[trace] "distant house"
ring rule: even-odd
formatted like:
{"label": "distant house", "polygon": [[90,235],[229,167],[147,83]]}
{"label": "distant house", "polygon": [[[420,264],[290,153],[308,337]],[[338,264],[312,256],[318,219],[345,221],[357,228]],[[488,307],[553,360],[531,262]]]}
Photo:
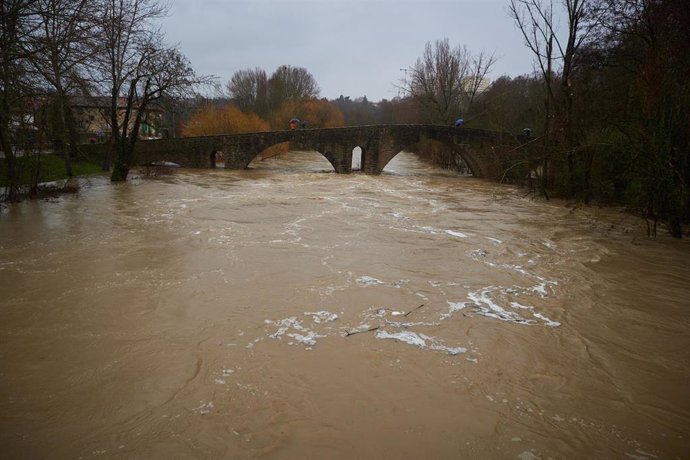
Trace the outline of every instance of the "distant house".
{"label": "distant house", "polygon": [[[22,149],[31,148],[48,149],[55,148],[58,141],[54,132],[54,124],[56,108],[50,96],[23,98],[17,106],[12,109],[8,122],[8,139],[13,148]],[[103,143],[108,141],[110,134],[110,98],[106,97],[71,96],[70,101],[75,120],[78,139],[78,143]],[[139,130],[139,139],[145,140],[162,138],[169,130],[162,128],[164,116],[164,111],[162,107],[156,104],[150,104],[144,114]],[[121,124],[124,120],[125,98],[121,98],[118,102],[118,120]],[[130,130],[136,116],[136,107],[131,113]],[[0,150],[0,156],[5,153]]]}
{"label": "distant house", "polygon": [[[69,99],[74,112],[80,143],[97,143],[104,142],[108,139],[110,131],[110,123],[111,99],[107,97],[74,96]],[[161,139],[163,131],[161,127],[164,111],[160,106],[150,103],[144,114],[139,130],[139,138],[143,140],[154,139]],[[126,105],[126,98],[119,98],[118,103],[118,123],[124,123],[124,109]],[[137,113],[136,107],[131,114],[130,124],[134,123]]]}
{"label": "distant house", "polygon": [[464,91],[471,92],[476,91],[477,94],[481,94],[487,90],[491,84],[491,79],[484,77],[467,77],[463,79],[462,86]]}

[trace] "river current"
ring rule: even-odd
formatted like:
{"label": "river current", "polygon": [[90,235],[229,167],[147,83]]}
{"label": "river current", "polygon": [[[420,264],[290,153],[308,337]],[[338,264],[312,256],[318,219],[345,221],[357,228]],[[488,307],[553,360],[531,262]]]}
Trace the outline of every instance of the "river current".
{"label": "river current", "polygon": [[11,205],[0,214],[0,458],[399,459],[554,459],[569,458],[690,459],[690,244],[664,237],[646,239],[640,221],[619,213],[533,200],[520,189],[445,172],[422,163],[413,154],[401,152],[380,176],[338,175],[318,153],[291,152],[285,157],[253,162],[249,170],[179,170],[176,174],[112,184],[105,178],[86,179],[78,195]]}

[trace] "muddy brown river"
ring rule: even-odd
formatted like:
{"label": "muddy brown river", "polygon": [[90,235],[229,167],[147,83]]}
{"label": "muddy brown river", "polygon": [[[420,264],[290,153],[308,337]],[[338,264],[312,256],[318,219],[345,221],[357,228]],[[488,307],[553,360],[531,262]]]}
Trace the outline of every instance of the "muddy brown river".
{"label": "muddy brown river", "polygon": [[291,153],[284,157],[254,162],[248,171],[180,170],[176,174],[112,185],[106,178],[89,179],[78,195],[12,205],[0,214],[0,458],[16,459],[521,459],[605,458],[640,459],[690,459],[690,244],[664,237],[648,240],[639,221],[623,214],[532,200],[519,189],[444,172],[421,163],[413,154],[400,153],[381,176],[337,175],[317,153]]}

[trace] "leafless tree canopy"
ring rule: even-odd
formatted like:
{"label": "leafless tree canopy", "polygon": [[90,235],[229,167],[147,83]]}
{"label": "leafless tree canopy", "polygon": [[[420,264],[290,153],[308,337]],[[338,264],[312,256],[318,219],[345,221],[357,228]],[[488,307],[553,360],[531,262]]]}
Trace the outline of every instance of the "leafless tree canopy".
{"label": "leafless tree canopy", "polygon": [[112,180],[124,180],[133,162],[134,146],[138,137],[138,131],[148,104],[166,95],[179,96],[205,80],[196,76],[187,59],[176,48],[165,45],[163,33],[153,26],[153,21],[166,13],[167,7],[157,0],[100,0],[99,10],[101,14],[96,21],[96,28],[99,40],[94,80],[101,92],[109,95],[111,102],[109,110],[112,142],[115,146],[115,161]]}
{"label": "leafless tree canopy", "polygon": [[300,67],[294,67],[287,65],[283,65],[274,72],[269,80],[269,86],[271,105],[274,107],[280,107],[284,102],[292,100],[304,100],[318,97],[320,90],[313,75],[304,68]]}
{"label": "leafless tree canopy", "polygon": [[241,110],[255,113],[262,117],[267,117],[271,111],[277,110],[285,103],[289,101],[302,101],[318,97],[320,91],[315,79],[305,68],[284,65],[278,68],[268,79],[265,71],[259,68],[236,71],[226,86],[228,93]]}
{"label": "leafless tree canopy", "polygon": [[241,70],[234,73],[231,79],[226,86],[228,93],[240,109],[245,112],[253,112],[262,117],[266,117],[268,110],[268,78],[265,71],[257,67],[258,68]]}
{"label": "leafless tree canopy", "polygon": [[484,78],[495,61],[494,57],[484,53],[474,56],[464,47],[451,48],[448,38],[427,43],[424,53],[410,70],[409,82],[406,91],[424,107],[430,122],[448,124],[464,112],[470,109]]}

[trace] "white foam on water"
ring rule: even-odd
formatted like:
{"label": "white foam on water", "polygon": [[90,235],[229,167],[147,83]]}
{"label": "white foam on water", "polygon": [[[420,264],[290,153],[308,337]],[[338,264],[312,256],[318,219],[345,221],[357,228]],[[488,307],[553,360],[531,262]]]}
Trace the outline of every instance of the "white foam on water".
{"label": "white foam on water", "polygon": [[551,327],[557,327],[561,325],[561,323],[559,322],[554,321],[541,314],[537,312],[532,312],[533,316],[544,321],[545,325]]}
{"label": "white foam on water", "polygon": [[[517,311],[508,310],[500,305],[493,297],[495,294],[508,293],[512,295],[516,295],[533,289],[504,288],[493,286],[489,286],[477,291],[470,291],[467,295],[469,301],[461,302],[453,302],[447,301],[449,307],[447,313],[441,315],[441,319],[446,319],[458,311],[471,307],[473,312],[486,317],[497,319],[503,321],[526,325],[533,325],[541,323],[546,326],[551,327],[557,327],[562,324],[549,318],[545,315],[535,310],[535,306],[525,305],[515,301],[510,302],[510,308]],[[522,311],[529,312],[533,318],[526,318],[517,312]]]}
{"label": "white foam on water", "polygon": [[556,244],[553,242],[549,240],[546,240],[542,241],[542,243],[543,245],[550,249],[554,249],[556,248]]}
{"label": "white foam on water", "polygon": [[[517,273],[530,280],[533,284],[527,287],[515,286],[505,288],[494,286],[488,286],[475,291],[469,291],[467,295],[469,302],[449,303],[449,311],[442,318],[450,317],[455,311],[471,306],[475,313],[504,321],[527,325],[542,324],[551,327],[558,327],[560,323],[549,318],[542,313],[536,311],[535,307],[512,300],[515,296],[528,297],[537,295],[542,298],[556,297],[555,286],[559,286],[557,280],[549,280],[528,270],[537,264],[533,258],[529,259],[526,264],[498,263],[489,259],[487,251],[480,249],[476,249],[467,254],[474,260],[495,269],[504,270]],[[531,317],[525,317],[517,311],[529,311]],[[528,254],[519,254],[518,257],[526,257]],[[547,241],[544,245],[553,244]],[[502,302],[508,303],[501,306]]]}
{"label": "white foam on water", "polygon": [[446,346],[433,337],[428,336],[410,331],[389,332],[379,329],[376,333],[375,337],[379,339],[392,339],[415,346],[421,349],[439,351],[452,355],[457,355],[461,353],[465,353],[467,349],[463,347],[450,347]]}
{"label": "white foam on water", "polygon": [[203,403],[198,407],[192,410],[202,415],[209,414],[214,407],[214,405],[213,401],[210,401],[206,403]]}
{"label": "white foam on water", "polygon": [[546,283],[541,283],[531,288],[532,291],[536,293],[542,297],[547,297],[548,293],[546,289]]}
{"label": "white foam on water", "polygon": [[372,330],[372,326],[368,323],[364,323],[354,328],[347,330],[345,334],[342,334],[345,336],[365,332]]}
{"label": "white foam on water", "polygon": [[468,350],[464,347],[449,347],[442,345],[436,344],[432,344],[430,347],[432,350],[441,351],[454,356],[462,353],[466,353],[467,351]]}
{"label": "white foam on water", "polygon": [[445,230],[446,233],[460,238],[466,238],[469,237],[465,234],[461,232],[458,232],[450,230]]}
{"label": "white foam on water", "polygon": [[394,333],[390,333],[382,330],[378,330],[376,334],[376,338],[383,339],[392,339],[396,340],[416,346],[422,349],[426,347],[426,340],[421,336],[413,332],[409,331],[405,331]]}
{"label": "white foam on water", "polygon": [[534,307],[523,305],[517,302],[511,302],[511,306],[512,308],[521,309],[531,309]]}
{"label": "white foam on water", "polygon": [[454,302],[446,301],[449,307],[447,313],[440,314],[440,320],[444,320],[452,317],[455,312],[465,309],[468,305],[469,302]]}
{"label": "white foam on water", "polygon": [[456,231],[445,229],[438,229],[429,226],[421,227],[420,228],[424,233],[435,234],[433,235],[442,234],[446,234],[460,238],[467,238],[468,236],[464,233]]}
{"label": "white foam on water", "polygon": [[292,338],[297,342],[305,345],[312,346],[316,344],[316,339],[326,337],[325,335],[322,335],[312,331],[310,331],[305,334],[293,333],[288,333],[287,336]]}
{"label": "white foam on water", "polygon": [[504,321],[513,322],[521,324],[529,324],[532,322],[525,319],[515,312],[505,310],[505,309],[496,303],[494,301],[489,295],[498,288],[491,286],[478,291],[468,293],[468,297],[474,304],[476,312],[482,315]]}
{"label": "white foam on water", "polygon": [[[651,458],[658,459],[659,457],[653,454],[637,449],[635,454],[626,453],[626,456],[633,459],[638,460],[650,460]],[[635,455],[638,454],[640,455]]]}
{"label": "white foam on water", "polygon": [[492,237],[488,237],[486,238],[493,242],[497,244],[501,244],[504,242],[500,240]]}
{"label": "white foam on water", "polygon": [[315,312],[304,312],[303,314],[311,320],[312,324],[310,327],[306,326],[303,321],[293,316],[276,321],[268,320],[264,320],[264,324],[277,326],[277,330],[267,337],[281,341],[283,336],[290,338],[289,345],[300,344],[310,347],[316,345],[317,339],[326,337],[328,336],[312,329],[315,326],[335,321],[340,317],[336,314],[328,311],[323,310]]}
{"label": "white foam on water", "polygon": [[286,334],[288,330],[293,329],[300,331],[305,331],[306,329],[299,320],[295,317],[291,317],[280,320],[276,322],[268,320],[265,320],[265,323],[273,324],[279,327],[274,333],[269,335],[270,338],[275,339],[280,339],[280,337]]}
{"label": "white foam on water", "polygon": [[453,302],[447,301],[447,302],[449,306],[449,310],[451,313],[457,311],[459,311],[467,307],[467,302]]}
{"label": "white foam on water", "polygon": [[326,311],[320,311],[318,312],[305,312],[304,315],[307,316],[311,316],[314,323],[331,322],[336,320],[340,317],[337,314]]}
{"label": "white foam on water", "polygon": [[487,252],[486,250],[482,249],[476,249],[470,252],[470,256],[474,259],[477,260],[478,257],[486,257],[488,253]]}
{"label": "white foam on water", "polygon": [[356,283],[361,286],[366,286],[381,285],[385,284],[384,282],[378,279],[372,277],[366,276],[362,276],[356,279]]}

